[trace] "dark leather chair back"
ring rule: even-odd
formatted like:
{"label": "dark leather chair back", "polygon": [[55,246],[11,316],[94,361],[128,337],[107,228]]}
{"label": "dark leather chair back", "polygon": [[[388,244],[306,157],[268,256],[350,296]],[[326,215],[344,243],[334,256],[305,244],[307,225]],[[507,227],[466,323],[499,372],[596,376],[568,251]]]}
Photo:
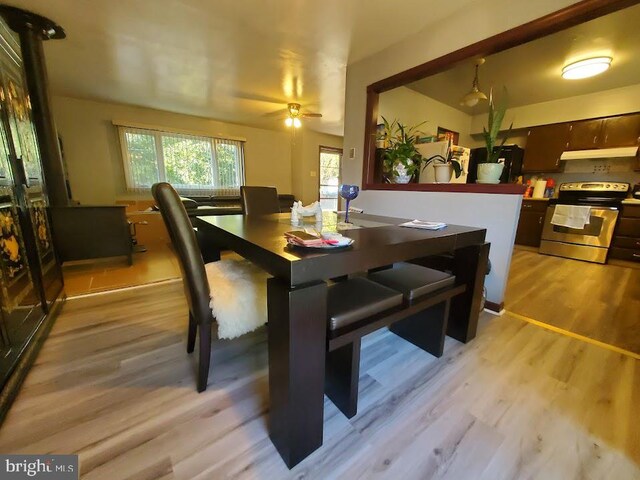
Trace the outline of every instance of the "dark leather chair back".
{"label": "dark leather chair back", "polygon": [[193,227],[179,195],[169,183],[162,182],[152,185],[152,193],[168,231],[174,248],[177,252],[182,273],[185,291],[190,311],[198,323],[203,323],[210,319],[212,314],[209,306],[210,300],[210,291],[202,256]]}
{"label": "dark leather chair back", "polygon": [[240,189],[242,208],[245,215],[262,215],[280,213],[280,209],[277,189],[273,187],[247,186],[242,186]]}

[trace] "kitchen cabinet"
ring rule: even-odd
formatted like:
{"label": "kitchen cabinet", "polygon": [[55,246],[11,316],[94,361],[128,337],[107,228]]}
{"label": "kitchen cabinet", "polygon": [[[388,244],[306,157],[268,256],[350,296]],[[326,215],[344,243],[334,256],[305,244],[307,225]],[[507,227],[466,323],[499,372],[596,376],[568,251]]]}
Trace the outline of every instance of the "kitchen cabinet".
{"label": "kitchen cabinet", "polygon": [[621,215],[617,226],[614,232],[614,235],[609,253],[609,258],[631,261],[636,262],[640,262],[640,205],[623,205]]}
{"label": "kitchen cabinet", "polygon": [[602,141],[602,132],[604,120],[602,119],[597,119],[593,120],[588,120],[573,122],[569,125],[569,135],[566,150],[585,150],[599,148]]}
{"label": "kitchen cabinet", "polygon": [[557,172],[561,170],[560,165],[560,156],[566,149],[569,136],[569,124],[556,124],[533,127],[529,130],[523,161],[523,173],[552,172]]}
{"label": "kitchen cabinet", "polygon": [[632,114],[606,118],[603,122],[601,147],[606,148],[636,146],[640,145],[640,114]]}
{"label": "kitchen cabinet", "polygon": [[516,244],[536,247],[540,247],[541,238],[548,201],[540,200],[528,200],[524,199],[522,205],[515,240]]}

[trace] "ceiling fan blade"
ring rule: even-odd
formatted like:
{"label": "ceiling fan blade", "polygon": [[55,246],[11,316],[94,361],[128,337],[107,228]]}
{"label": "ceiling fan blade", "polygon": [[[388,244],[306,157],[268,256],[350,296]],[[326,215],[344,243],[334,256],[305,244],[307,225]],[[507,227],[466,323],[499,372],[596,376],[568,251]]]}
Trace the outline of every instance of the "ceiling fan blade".
{"label": "ceiling fan blade", "polygon": [[310,112],[308,113],[302,113],[301,116],[305,118],[317,118],[322,117],[322,114],[320,113],[314,113]]}
{"label": "ceiling fan blade", "polygon": [[280,117],[284,118],[289,115],[288,114],[288,109],[286,108],[282,108],[284,109],[281,109],[264,114],[263,117],[271,118],[275,118]]}

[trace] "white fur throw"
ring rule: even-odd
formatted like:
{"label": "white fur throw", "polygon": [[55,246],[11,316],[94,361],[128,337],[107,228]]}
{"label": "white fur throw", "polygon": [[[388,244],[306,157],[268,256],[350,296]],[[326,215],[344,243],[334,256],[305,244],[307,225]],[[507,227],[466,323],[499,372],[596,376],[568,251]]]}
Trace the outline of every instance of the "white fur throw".
{"label": "white fur throw", "polygon": [[206,272],[211,294],[210,306],[218,324],[218,338],[231,339],[252,331],[267,323],[267,309],[266,286],[268,274],[248,261],[234,254],[231,258],[225,258],[219,261],[206,264]]}

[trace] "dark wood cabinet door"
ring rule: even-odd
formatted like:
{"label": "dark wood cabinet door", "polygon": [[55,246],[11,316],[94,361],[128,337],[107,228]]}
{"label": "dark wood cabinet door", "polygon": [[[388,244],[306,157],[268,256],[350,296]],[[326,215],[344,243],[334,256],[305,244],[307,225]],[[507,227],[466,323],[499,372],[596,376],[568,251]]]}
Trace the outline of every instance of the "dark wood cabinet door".
{"label": "dark wood cabinet door", "polygon": [[602,140],[602,132],[604,120],[600,119],[595,120],[587,120],[572,123],[569,128],[569,137],[567,150],[584,150],[598,148],[601,146]]}
{"label": "dark wood cabinet door", "polygon": [[560,157],[567,147],[569,132],[569,124],[555,124],[535,127],[529,130],[523,161],[523,173],[548,172],[555,172],[560,171]]}
{"label": "dark wood cabinet door", "polygon": [[633,114],[607,118],[604,120],[602,144],[603,147],[618,147],[635,146],[640,145],[640,114]]}
{"label": "dark wood cabinet door", "polygon": [[539,247],[540,245],[545,213],[538,211],[532,211],[522,210],[520,217],[516,234],[515,243],[517,244],[535,247]]}

